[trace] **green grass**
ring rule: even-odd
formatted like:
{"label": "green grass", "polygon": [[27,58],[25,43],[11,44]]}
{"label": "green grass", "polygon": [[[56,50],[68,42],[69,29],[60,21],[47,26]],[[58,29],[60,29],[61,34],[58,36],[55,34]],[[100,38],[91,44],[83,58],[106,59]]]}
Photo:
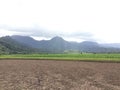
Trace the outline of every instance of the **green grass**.
{"label": "green grass", "polygon": [[45,59],[52,60],[50,59],[57,60],[79,60],[94,61],[120,61],[120,54],[97,54],[86,53],[82,54],[20,54],[6,55],[0,55],[0,59],[32,59],[30,60],[35,59],[39,59],[37,60],[41,59]]}

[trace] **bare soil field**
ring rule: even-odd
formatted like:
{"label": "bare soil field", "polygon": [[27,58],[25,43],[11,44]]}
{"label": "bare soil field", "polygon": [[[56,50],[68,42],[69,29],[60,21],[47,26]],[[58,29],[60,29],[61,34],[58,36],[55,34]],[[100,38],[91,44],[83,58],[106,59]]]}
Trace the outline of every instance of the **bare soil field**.
{"label": "bare soil field", "polygon": [[114,63],[92,62],[72,61],[61,61],[43,60],[0,60],[0,90],[120,90],[120,63]]}

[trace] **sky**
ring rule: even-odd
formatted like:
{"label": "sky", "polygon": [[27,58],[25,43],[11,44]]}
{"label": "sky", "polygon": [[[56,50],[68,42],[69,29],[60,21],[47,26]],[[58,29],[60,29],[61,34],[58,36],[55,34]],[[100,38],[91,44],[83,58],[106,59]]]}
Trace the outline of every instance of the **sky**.
{"label": "sky", "polygon": [[30,36],[38,40],[45,39],[49,39],[55,36],[60,36],[64,38],[65,40],[81,42],[82,41],[95,41],[101,43],[120,43],[120,0],[0,0],[0,38],[1,36],[12,35],[21,35]]}

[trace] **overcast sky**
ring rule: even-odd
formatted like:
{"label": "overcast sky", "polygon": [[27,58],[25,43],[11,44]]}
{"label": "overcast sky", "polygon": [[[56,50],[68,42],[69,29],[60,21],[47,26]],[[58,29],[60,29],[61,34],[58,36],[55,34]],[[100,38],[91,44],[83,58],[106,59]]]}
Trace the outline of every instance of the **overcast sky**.
{"label": "overcast sky", "polygon": [[60,36],[67,40],[74,41],[74,40],[79,41],[89,40],[90,41],[96,41],[100,43],[120,43],[120,0],[0,0],[0,36],[11,35],[28,35],[33,37],[37,39],[47,39],[51,38],[55,36]]}

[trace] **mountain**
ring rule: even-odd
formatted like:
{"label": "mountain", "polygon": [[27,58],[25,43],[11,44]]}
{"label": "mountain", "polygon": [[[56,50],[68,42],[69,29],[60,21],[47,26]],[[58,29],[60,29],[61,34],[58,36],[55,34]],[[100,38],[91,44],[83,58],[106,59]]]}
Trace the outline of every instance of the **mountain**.
{"label": "mountain", "polygon": [[99,44],[95,42],[88,41],[84,41],[80,43],[79,44],[79,50],[82,52],[99,52],[101,50],[99,50],[100,48]]}
{"label": "mountain", "polygon": [[6,37],[1,37],[0,40],[0,54],[11,54],[24,53],[30,53],[35,52],[35,49],[32,48],[24,45],[16,41],[9,36],[4,36]]}
{"label": "mountain", "polygon": [[73,42],[69,42],[60,37],[57,36],[49,40],[43,40],[39,41],[35,40],[32,38],[28,36],[22,36],[14,35],[16,36],[11,36],[11,38],[20,43],[27,46],[34,48],[40,49],[40,52],[45,53],[64,53],[66,51],[72,51],[83,52],[102,53],[110,53],[114,52],[116,53],[120,52],[120,49],[119,48],[109,47],[104,46],[95,42],[88,41],[80,42],[82,43]]}
{"label": "mountain", "polygon": [[4,46],[5,45],[0,44],[0,54],[9,54],[9,49]]}
{"label": "mountain", "polygon": [[[52,52],[56,53],[63,52],[65,51],[68,45],[68,44],[69,43],[62,38],[57,36],[51,39],[52,40],[47,41],[47,44],[49,48],[48,47],[49,51],[50,52]],[[46,46],[45,48],[47,48]],[[41,46],[41,48],[42,48],[42,47]]]}
{"label": "mountain", "polygon": [[28,36],[22,36],[18,35],[14,35],[10,37],[12,38],[12,39],[20,43],[31,47],[38,48],[39,48],[39,41],[37,41],[32,38]]}
{"label": "mountain", "polygon": [[18,42],[31,47],[35,48],[39,48],[41,52],[49,53],[53,52],[51,53],[59,53],[64,52],[65,48],[66,50],[67,45],[65,44],[69,43],[63,39],[62,38],[57,36],[53,38],[50,40],[43,40],[39,41],[35,40],[32,38],[28,36],[24,36],[14,35],[15,36],[11,36],[11,38],[17,41],[18,41]]}
{"label": "mountain", "polygon": [[120,48],[120,43],[110,43],[106,44],[101,44],[102,46],[107,47]]}

